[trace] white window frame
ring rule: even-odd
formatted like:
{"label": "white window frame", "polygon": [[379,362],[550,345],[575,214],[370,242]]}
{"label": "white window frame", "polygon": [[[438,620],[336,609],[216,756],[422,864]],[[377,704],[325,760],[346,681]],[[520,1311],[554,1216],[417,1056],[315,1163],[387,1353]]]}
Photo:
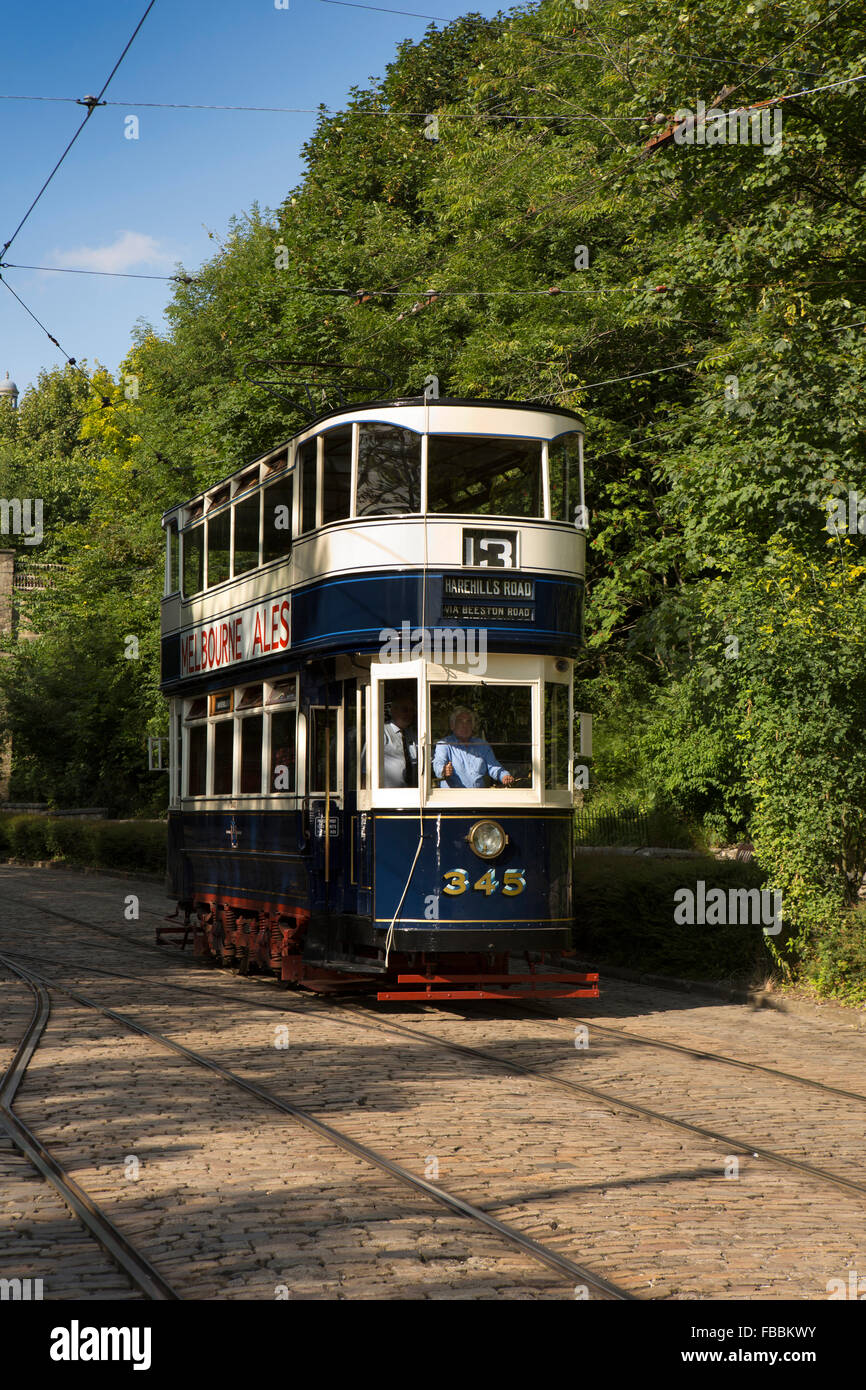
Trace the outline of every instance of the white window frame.
{"label": "white window frame", "polygon": [[[371,662],[368,704],[368,725],[367,762],[368,794],[371,806],[380,807],[417,808],[424,798],[423,784],[425,775],[427,738],[426,705],[423,683],[428,666],[422,658],[399,663],[385,662]],[[416,722],[419,778],[419,787],[387,788],[381,786],[384,745],[384,708],[383,687],[385,682],[415,680],[417,708]]]}
{"label": "white window frame", "polygon": [[[442,788],[432,776],[432,765],[435,746],[431,743],[427,774],[427,803],[431,808],[484,806],[485,810],[497,810],[504,814],[517,807],[538,806],[544,803],[544,747],[542,731],[542,658],[488,657],[488,672],[481,678],[474,672],[457,673],[453,667],[444,668],[430,665],[428,671],[426,704],[431,704],[432,687],[447,683],[455,686],[455,703],[459,703],[458,686],[479,686],[530,687],[531,697],[532,783],[530,787]],[[493,673],[491,667],[500,668]]]}

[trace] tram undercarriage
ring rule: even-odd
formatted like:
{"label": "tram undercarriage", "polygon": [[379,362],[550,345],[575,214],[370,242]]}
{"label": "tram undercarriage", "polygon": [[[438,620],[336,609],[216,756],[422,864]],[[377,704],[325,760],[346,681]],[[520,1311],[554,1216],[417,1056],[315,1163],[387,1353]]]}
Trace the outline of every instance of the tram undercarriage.
{"label": "tram undercarriage", "polygon": [[[282,985],[300,987],[319,993],[374,993],[378,1001],[399,1001],[598,998],[598,974],[546,968],[546,958],[563,950],[539,950],[538,929],[528,932],[508,932],[504,950],[468,950],[465,942],[455,940],[455,951],[444,951],[435,942],[436,933],[429,933],[429,949],[391,950],[387,955],[384,949],[357,939],[370,933],[369,925],[359,919],[288,916],[278,912],[246,912],[214,902],[179,903],[176,912],[155,930],[157,945],[167,936],[179,941],[184,951],[192,938],[193,955],[199,959],[247,975],[251,973],[276,976]],[[524,970],[508,968],[522,954]],[[483,938],[491,933],[460,933],[460,937]]]}

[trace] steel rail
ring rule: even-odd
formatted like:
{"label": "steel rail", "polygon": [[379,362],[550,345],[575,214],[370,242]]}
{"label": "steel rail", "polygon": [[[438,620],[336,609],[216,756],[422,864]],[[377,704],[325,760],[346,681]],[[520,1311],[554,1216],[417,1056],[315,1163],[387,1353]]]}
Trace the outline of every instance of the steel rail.
{"label": "steel rail", "polygon": [[[260,1086],[242,1077],[201,1054],[68,987],[30,971],[33,978],[87,1007],[212,1073],[270,1107],[287,1115],[318,1136],[427,1196],[459,1215],[481,1224],[511,1245],[554,1271],[600,1292],[607,1300],[636,1301],[637,1296],[582,1267],[556,1251],[533,1240],[519,1231],[435,1184],[418,1177],[405,1168]],[[14,969],[14,963],[7,957],[0,955],[0,961]]]}
{"label": "steel rail", "polygon": [[[861,1103],[866,1104],[866,1095],[761,1064],[699,1049],[690,1045],[639,1036],[628,1031],[576,1017],[565,1020],[568,1025],[579,1023],[597,1031],[623,1040],[632,1044],[659,1048],[726,1065],[761,1073]],[[539,1016],[549,1017],[554,1021],[555,1015],[539,1008]]]}
{"label": "steel rail", "polygon": [[[339,1000],[323,1000],[314,995],[314,1003],[321,1011],[329,1005],[343,1012],[356,1015],[362,1020],[357,1026],[378,1031],[392,1031],[416,1038],[445,1050],[488,1062],[500,1070],[532,1077],[547,1085],[584,1095],[638,1115],[699,1136],[724,1146],[727,1153],[739,1152],[741,1156],[757,1157],[858,1195],[866,1195],[866,1186],[819,1167],[790,1158],[776,1151],[662,1113],[604,1091],[547,1074],[531,1066],[502,1058],[481,1049],[443,1039],[407,1025],[388,1020],[370,1020],[358,1006]],[[179,985],[170,982],[146,981],[161,988],[208,997],[227,998],[245,1005],[286,1013],[297,1013],[301,1011],[266,1001],[248,1000],[241,995],[211,988]],[[128,975],[94,966],[76,966],[98,974],[134,981],[144,981],[147,977]]]}
{"label": "steel rail", "polygon": [[0,963],[26,983],[34,995],[34,1009],[26,1032],[0,1084],[0,1124],[16,1147],[24,1154],[46,1181],[52,1185],[104,1251],[150,1300],[177,1300],[179,1296],[154,1267],[126,1238],[93,1199],[71,1177],[62,1165],[12,1109],[12,1103],[27,1067],[40,1042],[50,1015],[50,998],[46,986],[52,984],[32,974],[4,955],[0,955]]}
{"label": "steel rail", "polygon": [[[756,1063],[700,1050],[687,1045],[642,1038],[624,1031],[575,1017],[572,1021],[585,1023],[589,1027],[649,1046],[683,1052],[696,1057],[739,1068],[759,1071],[767,1075],[866,1105],[866,1094],[832,1086],[826,1083]],[[120,932],[23,899],[3,899],[84,927],[138,949],[154,952],[164,960],[172,959],[167,953],[171,948],[164,948],[149,942],[140,942]],[[536,1005],[534,1001],[521,1001],[521,1006],[528,1012],[537,1012],[539,1016],[554,1019],[555,1015]],[[399,1030],[403,1026],[384,1019],[382,1025]],[[319,1003],[324,1002],[325,996],[309,994],[309,998]],[[167,987],[188,989],[193,987],[172,985]],[[262,1003],[262,1007],[283,1007]],[[227,996],[243,1000],[243,996]],[[330,996],[327,1002],[336,1002]]]}

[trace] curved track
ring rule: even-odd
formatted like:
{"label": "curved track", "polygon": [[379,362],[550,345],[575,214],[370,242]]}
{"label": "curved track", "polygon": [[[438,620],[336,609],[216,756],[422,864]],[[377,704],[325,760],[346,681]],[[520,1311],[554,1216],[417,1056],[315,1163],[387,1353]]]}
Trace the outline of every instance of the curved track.
{"label": "curved track", "polygon": [[14,1144],[53,1187],[102,1248],[149,1300],[176,1300],[179,1296],[150,1263],[126,1238],[87,1193],[76,1184],[67,1171],[12,1110],[12,1103],[31,1059],[37,1048],[50,1016],[50,998],[46,986],[49,982],[40,979],[4,955],[0,955],[0,962],[26,984],[34,994],[34,1011],[26,1032],[0,1084],[0,1123]]}
{"label": "curved track", "polygon": [[[338,1130],[197,1052],[102,1005],[79,992],[18,965],[15,959],[0,954],[0,961],[24,979],[43,990],[49,987],[195,1064],[209,1070],[222,1080],[240,1089],[269,1107],[284,1113],[317,1135],[365,1162],[379,1168],[394,1178],[433,1199],[453,1212],[485,1227],[526,1255],[567,1278],[570,1284],[581,1284],[604,1300],[633,1301],[636,1296],[586,1269],[435,1184],[421,1178]],[[109,975],[118,972],[98,971]]]}
{"label": "curved track", "polygon": [[[661,1112],[601,1089],[546,1074],[534,1067],[505,1059],[484,1050],[447,1040],[409,1025],[391,1020],[371,1018],[369,1012],[354,1004],[312,996],[311,1003],[320,1009],[350,1013],[358,1026],[412,1037],[443,1050],[481,1060],[504,1072],[533,1077],[542,1084],[592,1099],[724,1146],[726,1154],[750,1155],[811,1179],[860,1196],[866,1196],[866,1185],[814,1165],[790,1157],[740,1136],[733,1136]],[[285,1013],[293,1011],[284,1004],[262,1000],[251,1001],[244,996],[221,989],[148,981],[157,988],[230,1000],[249,1007],[252,1002],[258,1007]],[[92,973],[130,980],[144,979],[140,977],[89,965],[82,967]],[[165,960],[164,951],[147,943],[135,943],[117,933],[109,933],[124,941],[156,952]],[[866,1095],[842,1092],[847,1098],[866,1102]],[[770,1069],[770,1074],[787,1081],[787,1074]],[[42,956],[46,964],[62,964]],[[838,1088],[826,1087],[830,1091],[838,1094]],[[69,919],[84,925],[89,925],[78,919]],[[819,1087],[823,1083],[808,1083]],[[65,914],[54,914],[65,919]]]}
{"label": "curved track", "polygon": [[[866,1094],[852,1091],[766,1065],[707,1051],[685,1044],[645,1037],[569,1014],[568,1023],[579,1023],[629,1044],[673,1052],[756,1073],[866,1105]],[[178,960],[171,955],[172,948],[137,940],[124,933],[24,899],[11,898],[4,894],[4,900],[82,927],[140,950],[156,953],[163,960]],[[336,998],[311,994],[301,996],[322,1003],[337,1004],[348,1009],[354,1008],[362,1016],[370,1020],[371,1015]],[[520,1007],[527,1012],[553,1021],[557,1016],[553,1012],[530,1002],[521,1001]],[[408,1026],[393,1022],[384,1015],[381,1020],[381,1025],[401,1031]],[[247,1004],[245,997],[221,991],[222,997],[232,997]],[[449,1044],[432,1036],[419,1034],[446,1048]],[[250,977],[265,980],[277,986],[278,982],[272,976]],[[753,1153],[754,1147],[746,1143],[744,1148]],[[285,1004],[267,1007],[286,1008]],[[174,988],[194,988],[179,986],[170,986]]]}

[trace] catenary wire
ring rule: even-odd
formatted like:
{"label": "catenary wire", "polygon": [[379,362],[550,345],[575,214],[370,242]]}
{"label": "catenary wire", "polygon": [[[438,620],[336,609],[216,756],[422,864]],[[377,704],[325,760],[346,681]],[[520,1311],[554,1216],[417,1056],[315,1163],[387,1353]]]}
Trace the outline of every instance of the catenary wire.
{"label": "catenary wire", "polygon": [[27,221],[98,105],[156,1],[150,0],[136,27],[96,97],[85,99],[88,109],[82,121],[10,237],[0,250],[0,261],[7,251]]}

